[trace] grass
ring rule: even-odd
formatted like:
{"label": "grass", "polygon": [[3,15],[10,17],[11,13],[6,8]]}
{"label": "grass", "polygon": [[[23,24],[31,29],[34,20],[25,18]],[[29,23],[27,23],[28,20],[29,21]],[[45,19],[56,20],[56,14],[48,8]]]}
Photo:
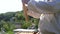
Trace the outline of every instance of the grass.
{"label": "grass", "polygon": [[9,32],[6,32],[6,34],[13,34],[15,33],[11,31],[7,31]]}
{"label": "grass", "polygon": [[0,32],[0,34],[14,34],[14,32],[10,31],[6,32]]}

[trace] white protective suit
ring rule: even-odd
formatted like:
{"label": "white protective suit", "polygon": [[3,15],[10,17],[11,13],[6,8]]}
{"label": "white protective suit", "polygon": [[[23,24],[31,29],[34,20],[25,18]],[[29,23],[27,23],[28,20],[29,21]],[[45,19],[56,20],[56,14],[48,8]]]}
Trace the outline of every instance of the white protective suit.
{"label": "white protective suit", "polygon": [[50,0],[52,1],[45,0],[47,1],[43,0],[42,1],[40,0],[38,1],[34,0],[30,0],[28,3],[28,9],[38,13],[42,15],[40,17],[39,28],[38,29],[40,33],[38,34],[60,34],[60,0]]}

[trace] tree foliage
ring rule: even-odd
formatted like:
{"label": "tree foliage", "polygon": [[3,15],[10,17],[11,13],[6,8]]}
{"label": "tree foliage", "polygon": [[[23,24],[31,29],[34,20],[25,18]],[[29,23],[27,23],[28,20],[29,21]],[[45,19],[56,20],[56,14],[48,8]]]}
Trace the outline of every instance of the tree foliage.
{"label": "tree foliage", "polygon": [[23,11],[19,11],[15,12],[9,12],[0,14],[0,32],[2,27],[7,31],[12,31],[14,29],[14,25],[12,24],[16,23],[20,23],[21,24],[21,28],[22,28],[26,29],[32,25],[33,22],[35,24],[35,28],[38,28],[38,25],[39,19],[36,19],[30,16],[29,17],[29,22],[26,23],[25,21],[25,17],[24,16]]}
{"label": "tree foliage", "polygon": [[13,31],[14,27],[15,28],[14,26],[15,25],[10,22],[6,22],[2,20],[0,26],[1,24],[0,31],[6,31],[4,32]]}

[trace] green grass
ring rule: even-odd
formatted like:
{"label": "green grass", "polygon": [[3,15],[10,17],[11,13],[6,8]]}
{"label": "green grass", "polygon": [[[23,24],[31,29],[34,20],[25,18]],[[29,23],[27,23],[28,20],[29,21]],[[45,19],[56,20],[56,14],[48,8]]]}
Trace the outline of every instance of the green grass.
{"label": "green grass", "polygon": [[14,34],[14,32],[10,31],[9,31],[4,34]]}

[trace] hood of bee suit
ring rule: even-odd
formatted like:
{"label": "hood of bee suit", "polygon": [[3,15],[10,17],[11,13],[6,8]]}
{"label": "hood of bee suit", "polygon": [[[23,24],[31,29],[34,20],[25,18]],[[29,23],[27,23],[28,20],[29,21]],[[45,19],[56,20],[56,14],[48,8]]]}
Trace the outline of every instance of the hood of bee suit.
{"label": "hood of bee suit", "polygon": [[23,3],[27,4],[30,0],[22,0]]}
{"label": "hood of bee suit", "polygon": [[46,0],[40,1],[42,0],[37,1],[35,0],[30,0],[28,3],[28,9],[39,13],[52,13],[50,12],[54,13],[54,10],[56,14],[59,10],[60,12],[60,0],[52,0],[50,1]]}

